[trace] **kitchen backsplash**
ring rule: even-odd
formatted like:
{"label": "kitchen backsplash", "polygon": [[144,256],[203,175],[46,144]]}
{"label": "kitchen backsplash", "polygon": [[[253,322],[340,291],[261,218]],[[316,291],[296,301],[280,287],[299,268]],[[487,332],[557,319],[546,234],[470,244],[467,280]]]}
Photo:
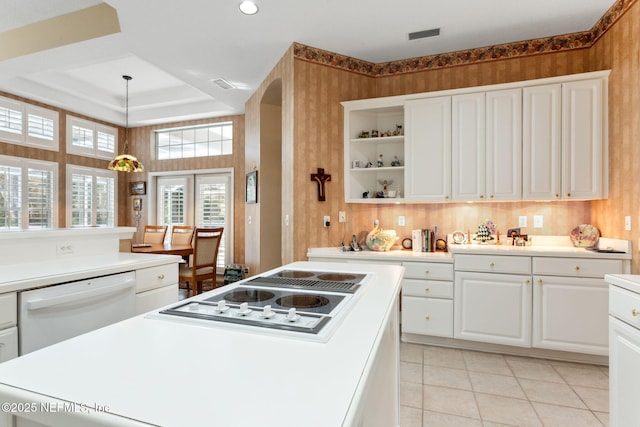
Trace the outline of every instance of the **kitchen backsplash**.
{"label": "kitchen backsplash", "polygon": [[[440,236],[449,234],[456,230],[476,232],[479,224],[487,220],[493,221],[500,234],[504,235],[508,228],[518,227],[519,216],[527,216],[527,227],[520,227],[523,234],[534,235],[568,235],[573,228],[580,224],[591,223],[590,202],[577,202],[530,202],[474,203],[420,204],[393,204],[383,205],[349,204],[346,208],[346,223],[338,223],[337,212],[330,214],[336,217],[331,223],[330,240],[324,246],[334,246],[342,241],[350,243],[352,234],[357,234],[360,240],[364,240],[364,236],[372,229],[374,220],[379,219],[381,229],[395,229],[401,239],[411,236],[411,230],[421,228],[431,228],[437,224]],[[543,228],[533,228],[534,215],[542,216]],[[398,226],[398,216],[405,216],[405,226]]]}

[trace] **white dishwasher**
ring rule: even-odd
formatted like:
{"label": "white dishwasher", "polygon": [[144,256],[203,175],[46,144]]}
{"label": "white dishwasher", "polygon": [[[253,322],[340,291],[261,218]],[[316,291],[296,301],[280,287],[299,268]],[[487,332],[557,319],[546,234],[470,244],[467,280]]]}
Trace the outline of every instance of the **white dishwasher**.
{"label": "white dishwasher", "polygon": [[122,273],[99,277],[20,292],[18,296],[19,314],[18,327],[19,354],[23,355],[36,350],[76,336],[126,319],[135,315],[135,293],[136,281],[135,272]]}

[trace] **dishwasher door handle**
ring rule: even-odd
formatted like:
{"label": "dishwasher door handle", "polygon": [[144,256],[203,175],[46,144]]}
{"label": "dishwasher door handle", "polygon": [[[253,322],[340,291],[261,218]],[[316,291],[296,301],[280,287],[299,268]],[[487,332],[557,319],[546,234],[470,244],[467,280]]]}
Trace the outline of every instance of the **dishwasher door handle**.
{"label": "dishwasher door handle", "polygon": [[129,279],[117,284],[102,286],[84,291],[71,293],[58,296],[28,301],[26,304],[27,310],[36,310],[55,306],[89,299],[118,292],[125,289],[131,288],[135,286],[135,279]]}

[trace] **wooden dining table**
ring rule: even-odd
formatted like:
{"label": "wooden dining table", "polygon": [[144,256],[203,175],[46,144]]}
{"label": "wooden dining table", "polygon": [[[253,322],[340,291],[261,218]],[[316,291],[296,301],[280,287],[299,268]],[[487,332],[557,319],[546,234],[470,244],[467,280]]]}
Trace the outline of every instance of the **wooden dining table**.
{"label": "wooden dining table", "polygon": [[156,244],[142,245],[132,245],[131,251],[135,253],[163,254],[177,255],[185,257],[193,254],[193,247],[189,244],[154,243]]}

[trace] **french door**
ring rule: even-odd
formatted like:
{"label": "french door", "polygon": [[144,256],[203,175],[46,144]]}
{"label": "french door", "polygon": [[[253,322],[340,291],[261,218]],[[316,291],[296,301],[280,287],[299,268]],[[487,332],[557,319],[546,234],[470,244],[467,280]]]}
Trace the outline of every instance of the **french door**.
{"label": "french door", "polygon": [[[227,264],[232,263],[232,244],[233,218],[231,208],[233,204],[232,196],[231,173],[210,173],[205,174],[157,176],[156,218],[157,224],[168,225],[170,230],[173,225],[192,225],[205,228],[224,227],[225,230],[223,234],[218,256],[218,266],[222,268]],[[167,232],[167,239],[170,239],[171,232]]]}

